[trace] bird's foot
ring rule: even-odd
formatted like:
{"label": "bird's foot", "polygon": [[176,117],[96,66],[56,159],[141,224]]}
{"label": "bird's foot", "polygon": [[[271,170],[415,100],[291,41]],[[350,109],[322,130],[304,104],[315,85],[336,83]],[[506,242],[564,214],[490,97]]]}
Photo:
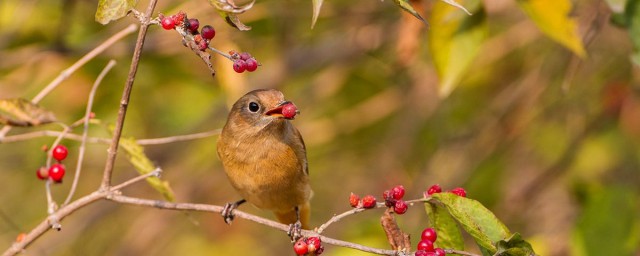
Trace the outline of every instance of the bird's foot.
{"label": "bird's foot", "polygon": [[302,237],[302,226],[300,221],[296,221],[294,224],[290,224],[287,234],[290,238],[292,242],[294,242],[298,240],[298,239]]}
{"label": "bird's foot", "polygon": [[226,223],[230,225],[234,218],[233,211],[238,205],[234,203],[226,203],[221,213],[221,214],[225,222]]}

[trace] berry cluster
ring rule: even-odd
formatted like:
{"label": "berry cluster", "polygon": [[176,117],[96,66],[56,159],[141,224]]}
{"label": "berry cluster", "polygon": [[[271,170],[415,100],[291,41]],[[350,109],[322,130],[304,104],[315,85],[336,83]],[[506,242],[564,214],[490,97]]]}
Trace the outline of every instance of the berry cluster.
{"label": "berry cluster", "polygon": [[324,249],[324,248],[321,243],[321,241],[319,237],[303,237],[294,243],[293,249],[297,256],[298,255],[319,255],[323,253]]}
{"label": "berry cluster", "polygon": [[243,73],[245,70],[249,72],[253,72],[254,71],[258,68],[259,64],[256,59],[246,52],[238,53],[234,51],[230,51],[229,53],[233,62],[233,68],[235,72],[239,73]]}
{"label": "berry cluster", "polygon": [[208,47],[210,42],[215,36],[215,29],[211,25],[207,25],[203,26],[200,32],[197,31],[200,26],[199,20],[194,18],[189,19],[186,14],[182,10],[175,15],[167,16],[160,15],[160,23],[162,27],[166,30],[171,30],[180,27],[189,32],[193,37],[194,42],[198,45],[198,47],[201,51],[205,51]]}
{"label": "berry cluster", "polygon": [[[425,197],[428,196],[430,196],[436,193],[441,193],[442,191],[442,189],[439,184],[433,184],[425,193]],[[455,194],[462,197],[466,197],[467,194],[464,188],[458,187],[447,192]]]}
{"label": "berry cluster", "polygon": [[377,202],[375,197],[371,195],[367,195],[362,198],[362,199],[357,195],[353,193],[351,193],[349,200],[351,206],[355,208],[363,208],[368,209],[373,208],[375,207]]}
{"label": "berry cluster", "polygon": [[417,256],[443,256],[447,254],[442,248],[434,248],[434,244],[437,238],[437,234],[434,228],[427,228],[423,230],[421,236],[421,240],[417,246],[417,250],[414,255]]}
{"label": "berry cluster", "polygon": [[396,214],[403,214],[408,210],[408,206],[404,200],[402,200],[405,193],[405,189],[402,185],[398,185],[389,190],[385,190],[383,193],[383,197],[385,200],[385,205],[388,207],[393,209]]}
{"label": "berry cluster", "polygon": [[66,171],[65,166],[60,162],[66,158],[68,154],[68,149],[63,145],[57,145],[52,151],[52,157],[58,161],[47,169],[46,167],[41,167],[37,170],[36,174],[39,179],[43,180],[50,179],[57,183],[61,183]]}

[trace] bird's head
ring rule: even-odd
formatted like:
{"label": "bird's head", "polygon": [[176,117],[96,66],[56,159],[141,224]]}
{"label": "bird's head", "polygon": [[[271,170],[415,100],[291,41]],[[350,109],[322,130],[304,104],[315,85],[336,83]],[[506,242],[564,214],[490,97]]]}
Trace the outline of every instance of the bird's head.
{"label": "bird's head", "polygon": [[285,100],[283,95],[280,91],[273,89],[262,89],[249,92],[240,98],[232,107],[228,122],[232,122],[234,126],[245,129],[252,128],[262,129],[271,124],[283,123],[287,120],[294,119],[299,112],[294,104],[289,101]]}

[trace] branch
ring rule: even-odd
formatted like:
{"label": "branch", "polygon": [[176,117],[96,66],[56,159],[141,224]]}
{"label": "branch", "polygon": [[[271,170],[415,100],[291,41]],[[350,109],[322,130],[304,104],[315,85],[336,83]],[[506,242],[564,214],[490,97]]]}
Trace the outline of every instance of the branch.
{"label": "branch", "polygon": [[68,195],[66,199],[62,205],[68,204],[73,196],[77,187],[82,168],[82,163],[84,158],[85,148],[86,143],[88,135],[89,122],[93,103],[97,89],[106,75],[116,64],[115,60],[110,60],[108,63],[99,75],[94,83],[90,92],[85,114],[83,121],[84,121],[82,138],[80,147],[79,148],[79,154],[77,162],[72,185]]}
{"label": "branch", "polygon": [[151,0],[146,11],[145,16],[146,22],[142,22],[137,39],[130,69],[120,104],[118,115],[111,143],[109,148],[101,185],[101,189],[106,190],[111,184],[111,178],[114,166],[120,139],[128,106],[131,93],[144,43],[149,25],[149,18],[152,14],[158,0]]}
{"label": "branch", "polygon": [[[39,93],[32,99],[32,103],[37,103],[71,75],[90,60],[101,53],[112,45],[126,36],[132,33],[136,30],[137,26],[138,25],[132,24],[122,30],[111,37],[78,60],[70,67],[64,70]],[[0,138],[4,137],[10,130],[12,126],[4,126],[0,132]]]}

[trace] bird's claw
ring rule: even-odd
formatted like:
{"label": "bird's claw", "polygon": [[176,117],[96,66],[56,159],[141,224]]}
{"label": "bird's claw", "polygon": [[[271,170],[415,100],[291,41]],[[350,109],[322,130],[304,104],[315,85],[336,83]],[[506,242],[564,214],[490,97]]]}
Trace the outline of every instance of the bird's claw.
{"label": "bird's claw", "polygon": [[221,214],[225,222],[226,223],[230,225],[234,218],[233,211],[238,205],[234,203],[226,203],[221,213]]}
{"label": "bird's claw", "polygon": [[294,242],[298,240],[298,239],[302,237],[302,226],[300,221],[296,221],[294,224],[290,224],[287,234],[290,238],[292,242]]}

